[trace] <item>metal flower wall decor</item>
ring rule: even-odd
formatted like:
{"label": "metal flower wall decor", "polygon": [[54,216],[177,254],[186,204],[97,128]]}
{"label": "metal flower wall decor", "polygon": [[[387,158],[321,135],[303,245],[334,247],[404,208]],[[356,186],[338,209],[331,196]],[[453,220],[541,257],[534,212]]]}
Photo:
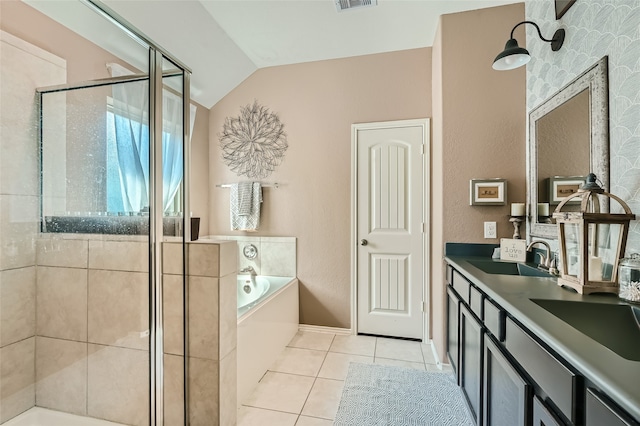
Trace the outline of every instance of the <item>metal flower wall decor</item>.
{"label": "metal flower wall decor", "polygon": [[222,132],[219,136],[223,160],[236,174],[259,179],[269,176],[282,161],[286,150],[288,146],[284,126],[280,121],[277,115],[264,106],[260,105],[255,100],[253,104],[242,107],[239,116],[233,118],[227,117],[223,126]]}

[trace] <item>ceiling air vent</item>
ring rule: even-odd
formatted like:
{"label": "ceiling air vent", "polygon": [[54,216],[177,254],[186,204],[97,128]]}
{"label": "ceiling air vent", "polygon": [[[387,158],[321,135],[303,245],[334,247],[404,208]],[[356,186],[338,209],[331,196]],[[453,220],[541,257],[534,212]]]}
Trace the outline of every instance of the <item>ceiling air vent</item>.
{"label": "ceiling air vent", "polygon": [[336,7],[338,11],[342,11],[356,8],[376,6],[378,0],[335,0]]}

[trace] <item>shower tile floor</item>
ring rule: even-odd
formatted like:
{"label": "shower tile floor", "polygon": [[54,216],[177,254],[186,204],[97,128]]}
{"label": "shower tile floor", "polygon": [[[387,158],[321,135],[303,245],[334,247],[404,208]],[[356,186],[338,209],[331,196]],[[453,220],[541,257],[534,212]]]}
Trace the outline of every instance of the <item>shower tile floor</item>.
{"label": "shower tile floor", "polygon": [[340,400],[344,383],[350,362],[370,363],[399,366],[431,371],[440,371],[433,356],[431,345],[416,342],[366,336],[340,335],[300,330],[263,377],[253,393],[240,408],[238,414],[238,426],[328,426],[332,425]]}

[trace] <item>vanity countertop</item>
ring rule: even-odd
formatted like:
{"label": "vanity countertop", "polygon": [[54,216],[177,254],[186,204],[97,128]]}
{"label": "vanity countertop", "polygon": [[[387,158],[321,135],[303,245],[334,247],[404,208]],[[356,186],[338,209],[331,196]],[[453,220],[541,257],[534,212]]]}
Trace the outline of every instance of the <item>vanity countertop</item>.
{"label": "vanity countertop", "polygon": [[[478,252],[453,249],[448,243],[445,260],[499,305],[503,307],[511,316],[536,335],[553,350],[636,419],[640,422],[640,362],[626,359],[584,334],[532,301],[531,299],[544,299],[613,304],[625,304],[613,295],[593,295],[583,296],[573,291],[557,286],[557,278],[551,278],[510,275],[489,274],[474,266],[472,262],[482,259],[487,261],[490,257],[488,245],[465,245],[483,249],[483,256],[477,256]],[[608,318],[602,318],[602,328],[608,327]],[[611,329],[610,333],[616,333],[616,329]]]}

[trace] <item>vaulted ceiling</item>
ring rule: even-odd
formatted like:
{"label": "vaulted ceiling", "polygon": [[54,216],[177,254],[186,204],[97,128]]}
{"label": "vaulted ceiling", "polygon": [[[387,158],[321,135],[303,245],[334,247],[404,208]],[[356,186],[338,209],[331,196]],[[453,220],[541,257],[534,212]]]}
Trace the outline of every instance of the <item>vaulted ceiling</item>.
{"label": "vaulted ceiling", "polygon": [[[519,2],[512,0],[378,0],[377,6],[354,8],[338,12],[334,0],[103,0],[104,4],[129,22],[192,69],[192,98],[206,107],[212,106],[250,75],[259,68],[425,47],[432,45],[440,15]],[[73,2],[66,0],[22,0],[46,13],[93,41],[105,36],[90,33],[100,31],[96,26],[82,24],[82,19],[71,7]]]}

